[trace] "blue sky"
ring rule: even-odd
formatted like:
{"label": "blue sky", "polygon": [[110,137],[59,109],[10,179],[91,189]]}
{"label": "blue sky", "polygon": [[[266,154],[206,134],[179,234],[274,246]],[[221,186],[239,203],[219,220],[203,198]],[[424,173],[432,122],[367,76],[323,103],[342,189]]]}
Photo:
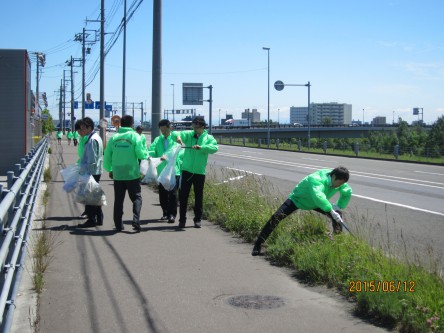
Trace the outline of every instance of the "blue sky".
{"label": "blue sky", "polygon": [[[311,83],[311,101],[316,103],[333,102],[352,104],[354,120],[370,121],[374,116],[387,116],[387,123],[399,117],[410,122],[419,118],[411,114],[414,107],[424,108],[424,122],[431,123],[444,114],[444,38],[443,1],[381,0],[317,0],[307,1],[285,0],[272,1],[258,0],[162,0],[162,109],[173,109],[173,83],[175,108],[192,108],[182,105],[182,82],[193,82],[213,86],[213,119],[215,123],[228,112],[238,119],[245,108],[256,108],[266,119],[267,109],[267,52],[261,47],[270,47],[270,119],[289,122],[289,106],[305,106],[307,102],[307,88],[289,86],[279,92],[272,87],[277,79],[289,84]],[[50,112],[58,119],[58,92],[66,60],[81,57],[81,44],[74,41],[74,35],[84,29],[99,29],[99,23],[84,21],[99,19],[100,0],[61,1],[57,0],[18,0],[2,2],[0,47],[42,52],[46,53],[46,65],[39,83],[40,91],[47,91]],[[152,30],[153,0],[144,0],[127,25],[127,51],[126,88],[127,102],[145,103],[149,117],[151,110]],[[122,35],[105,58],[105,101],[119,103],[122,99]],[[106,32],[114,32],[123,16],[123,0],[105,0]],[[86,66],[87,80],[92,78],[99,56],[99,42],[88,57]],[[94,100],[99,100],[99,73],[86,89]],[[76,68],[75,81],[75,96],[78,101],[81,97],[81,68]],[[208,116],[208,103],[196,107],[198,113]],[[35,88],[35,61],[32,62],[32,84]],[[98,119],[98,111],[88,111],[87,115]],[[135,0],[127,0],[128,9]],[[208,89],[204,89],[204,98],[208,98]],[[107,42],[112,35],[106,35]]]}

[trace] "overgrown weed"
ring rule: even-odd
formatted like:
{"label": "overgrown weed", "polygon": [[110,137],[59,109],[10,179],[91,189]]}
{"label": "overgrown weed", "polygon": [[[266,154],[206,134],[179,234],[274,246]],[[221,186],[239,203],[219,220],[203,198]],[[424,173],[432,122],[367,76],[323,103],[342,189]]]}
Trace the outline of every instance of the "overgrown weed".
{"label": "overgrown weed", "polygon": [[[327,235],[331,228],[325,224],[326,219],[316,213],[298,211],[281,222],[265,244],[267,258],[276,263],[297,269],[297,274],[310,284],[321,284],[333,287],[356,304],[355,311],[362,316],[370,318],[376,323],[405,332],[443,332],[444,322],[444,283],[439,272],[427,270],[419,254],[413,256],[407,252],[406,241],[402,233],[394,240],[388,230],[392,227],[388,221],[384,221],[385,227],[380,223],[372,223],[371,232],[380,237],[374,237],[369,240],[364,237],[370,233],[365,229],[371,216],[363,215],[353,218],[354,224],[349,226],[357,237],[352,237],[348,234],[335,235],[332,241]],[[204,208],[204,218],[219,224],[235,235],[251,242],[256,238],[261,228],[285,198],[272,196],[267,181],[263,178],[237,172],[224,170],[218,172],[210,167],[205,185]],[[437,264],[436,259],[430,259],[432,264]],[[429,255],[434,252],[431,247]]]}

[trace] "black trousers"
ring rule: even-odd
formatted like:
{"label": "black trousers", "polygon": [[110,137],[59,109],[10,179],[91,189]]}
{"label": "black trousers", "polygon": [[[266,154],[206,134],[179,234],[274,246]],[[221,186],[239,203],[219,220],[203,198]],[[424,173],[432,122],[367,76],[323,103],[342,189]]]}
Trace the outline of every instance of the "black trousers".
{"label": "black trousers", "polygon": [[[85,205],[85,211],[88,218],[88,220],[90,220],[98,224],[103,224],[103,217],[102,206],[97,206]],[[98,184],[100,181],[101,175],[93,175],[93,177]]]}
{"label": "black trousers", "polygon": [[177,214],[177,210],[178,192],[180,177],[176,175],[176,184],[174,189],[170,191],[166,190],[161,183],[160,185],[159,183],[159,201],[162,209],[163,215],[164,216],[173,217],[175,218]]}
{"label": "black trousers", "polygon": [[126,193],[128,190],[128,194],[133,204],[133,223],[140,223],[140,215],[142,204],[142,200],[140,180],[138,178],[133,180],[114,180],[114,193],[115,197],[114,206],[113,217],[116,229],[122,229],[123,227],[122,219],[123,213],[123,206]]}
{"label": "black trousers", "polygon": [[203,195],[205,180],[205,175],[198,174],[194,174],[187,171],[182,171],[179,191],[180,209],[180,214],[179,223],[186,223],[186,218],[188,199],[192,185],[193,187],[195,196],[194,215],[194,221],[200,221],[202,217],[203,205]]}
{"label": "black trousers", "polygon": [[[288,216],[299,208],[288,198],[278,209],[271,217],[269,221],[265,225],[262,229],[258,237],[256,242],[260,244],[264,243],[269,236],[279,223]],[[330,218],[333,224],[333,225],[337,224],[331,216],[330,214],[318,208],[314,210]],[[342,212],[338,211],[337,212],[342,216]]]}

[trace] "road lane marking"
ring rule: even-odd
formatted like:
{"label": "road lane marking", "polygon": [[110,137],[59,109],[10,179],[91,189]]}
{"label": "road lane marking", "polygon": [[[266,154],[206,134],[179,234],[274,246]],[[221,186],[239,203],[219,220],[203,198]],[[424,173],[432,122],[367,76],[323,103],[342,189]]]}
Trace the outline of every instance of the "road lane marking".
{"label": "road lane marking", "polygon": [[[414,185],[418,186],[429,187],[433,188],[444,189],[444,183],[433,182],[408,178],[392,176],[376,174],[350,170],[353,176],[357,175],[363,177],[370,178],[379,179],[387,181],[396,182]],[[330,168],[332,167],[324,166],[314,165],[283,161],[274,160],[263,158],[244,155],[240,155],[227,153],[216,153],[219,155],[230,157],[234,157],[242,159],[251,160],[273,164],[285,165],[290,166],[296,166],[302,168],[309,169]],[[435,185],[428,185],[433,184]]]}
{"label": "road lane marking", "polygon": [[423,212],[441,216],[444,216],[444,213],[437,212],[419,208],[417,207],[401,204],[383,200],[378,199],[360,195],[354,194],[353,192],[352,197],[356,197],[376,202],[383,203],[396,206],[413,210]]}

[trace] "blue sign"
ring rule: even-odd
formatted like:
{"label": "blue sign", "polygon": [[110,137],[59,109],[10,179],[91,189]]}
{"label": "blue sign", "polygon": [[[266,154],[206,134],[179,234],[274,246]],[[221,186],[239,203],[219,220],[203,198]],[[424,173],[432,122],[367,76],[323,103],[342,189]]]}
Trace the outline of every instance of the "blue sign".
{"label": "blue sign", "polygon": [[100,109],[100,101],[96,101],[95,104],[95,109]]}
{"label": "blue sign", "polygon": [[85,109],[94,109],[94,102],[92,101],[91,100],[89,104],[86,100],[85,105]]}
{"label": "blue sign", "polygon": [[74,109],[78,109],[78,101],[74,101]]}
{"label": "blue sign", "polygon": [[108,111],[112,111],[112,105],[107,105],[105,101],[105,110]]}

